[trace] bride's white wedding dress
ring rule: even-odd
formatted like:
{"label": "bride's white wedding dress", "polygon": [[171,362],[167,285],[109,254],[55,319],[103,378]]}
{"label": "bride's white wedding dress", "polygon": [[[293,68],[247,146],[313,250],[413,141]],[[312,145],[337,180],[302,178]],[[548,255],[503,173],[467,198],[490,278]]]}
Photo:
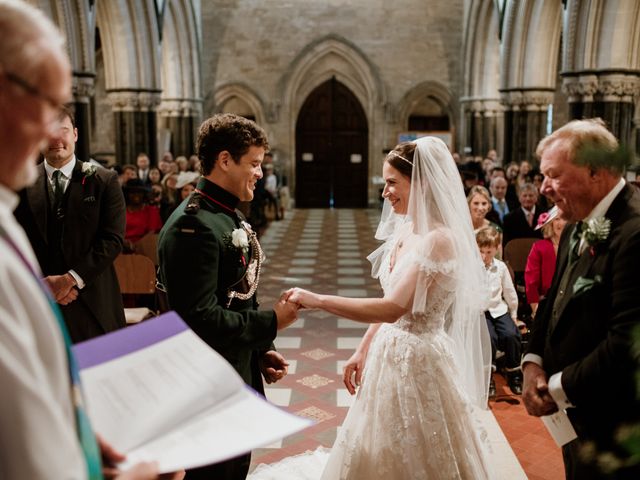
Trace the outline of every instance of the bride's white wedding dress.
{"label": "bride's white wedding dress", "polygon": [[[446,313],[454,300],[456,279],[452,272],[456,261],[451,258],[434,261],[432,255],[424,256],[425,251],[434,251],[432,238],[428,249],[414,245],[392,264],[395,249],[385,249],[378,275],[386,298],[392,297],[396,303],[415,302],[413,298],[425,294],[424,309],[418,313],[411,310],[394,323],[382,325],[376,334],[369,349],[362,383],[330,453],[324,449],[285,459],[277,464],[258,466],[251,479],[365,480],[436,479],[491,479],[485,453],[486,447],[466,395],[460,386],[461,379],[454,360],[452,339],[445,332]],[[449,242],[448,233],[439,233],[435,245]]]}

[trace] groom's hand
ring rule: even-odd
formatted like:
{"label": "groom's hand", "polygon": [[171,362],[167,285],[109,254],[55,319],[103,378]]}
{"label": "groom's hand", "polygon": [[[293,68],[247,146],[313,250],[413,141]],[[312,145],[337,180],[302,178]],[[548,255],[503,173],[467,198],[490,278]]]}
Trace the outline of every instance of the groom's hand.
{"label": "groom's hand", "polygon": [[287,300],[283,299],[284,295],[275,303],[273,308],[276,315],[277,323],[277,329],[279,330],[283,329],[287,327],[296,321],[297,317],[298,305]]}
{"label": "groom's hand", "polygon": [[538,365],[532,362],[528,362],[523,365],[524,385],[522,399],[529,414],[537,417],[549,415],[556,412],[558,409],[557,405],[551,396],[549,392],[546,372]]}
{"label": "groom's hand", "polygon": [[286,376],[288,372],[288,366],[289,364],[281,354],[273,349],[263,354],[259,362],[261,371],[267,384],[275,383]]}

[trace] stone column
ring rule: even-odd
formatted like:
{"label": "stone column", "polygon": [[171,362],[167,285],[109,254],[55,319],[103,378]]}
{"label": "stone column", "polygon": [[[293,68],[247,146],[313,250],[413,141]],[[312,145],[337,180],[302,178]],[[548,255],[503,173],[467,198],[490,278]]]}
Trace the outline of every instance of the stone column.
{"label": "stone column", "polygon": [[511,89],[502,91],[502,102],[505,106],[504,145],[503,163],[507,164],[513,161],[519,162],[523,160],[534,160],[537,144],[546,135],[546,125],[549,105],[553,103],[554,91],[550,89]]}
{"label": "stone column", "polygon": [[171,136],[170,151],[176,156],[183,155],[188,157],[195,153],[195,138],[201,117],[202,105],[202,101],[198,99],[162,99],[158,112],[158,117],[159,129],[165,129],[171,131]]}
{"label": "stone column", "polygon": [[496,149],[500,158],[502,155],[502,143],[504,119],[503,116],[503,108],[497,99],[482,99],[467,98],[460,100],[463,107],[463,117],[465,124],[464,147],[471,149],[471,155],[485,156],[490,149]]}
{"label": "stone column", "polygon": [[90,100],[94,95],[94,86],[95,74],[87,72],[74,72],[72,81],[73,107],[76,126],[78,133],[78,139],[75,150],[76,156],[83,161],[88,161],[91,155],[90,148],[90,135],[91,131],[90,118]]}
{"label": "stone column", "polygon": [[157,131],[157,118],[156,109],[160,102],[160,90],[140,90],[111,90],[106,93],[114,111],[116,143],[115,147],[116,155],[116,163],[121,164],[134,164],[138,153],[142,152],[146,153],[154,164],[157,160],[158,154]]}
{"label": "stone column", "polygon": [[570,106],[570,115],[572,119],[577,119],[598,117],[602,118],[610,129],[622,144],[633,148],[632,135],[635,106],[634,102],[640,94],[640,75],[626,72],[604,71],[586,74],[579,74],[567,73],[563,74],[563,90],[567,93]]}

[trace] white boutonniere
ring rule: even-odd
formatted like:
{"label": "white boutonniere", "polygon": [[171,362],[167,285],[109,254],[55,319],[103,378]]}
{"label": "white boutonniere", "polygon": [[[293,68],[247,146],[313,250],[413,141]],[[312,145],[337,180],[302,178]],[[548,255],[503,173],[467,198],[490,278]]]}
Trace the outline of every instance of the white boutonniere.
{"label": "white boutonniere", "polygon": [[592,255],[595,255],[595,246],[605,241],[609,236],[611,228],[611,220],[605,217],[600,217],[591,219],[582,225],[581,240],[590,247],[590,251]]}
{"label": "white boutonniere", "polygon": [[83,162],[81,168],[82,173],[83,175],[82,184],[84,185],[87,178],[93,176],[97,171],[97,167],[94,165],[88,162]]}
{"label": "white boutonniere", "polygon": [[239,228],[231,231],[231,241],[232,245],[243,250],[243,251],[249,248],[249,241],[247,233],[243,228]]}

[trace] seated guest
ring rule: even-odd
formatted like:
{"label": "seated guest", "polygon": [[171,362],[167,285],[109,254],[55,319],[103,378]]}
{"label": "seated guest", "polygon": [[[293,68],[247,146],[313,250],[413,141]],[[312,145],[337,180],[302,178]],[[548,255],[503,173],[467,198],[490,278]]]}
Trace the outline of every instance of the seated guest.
{"label": "seated guest", "polygon": [[151,167],[149,170],[148,176],[149,182],[151,185],[160,185],[161,183],[162,178],[162,174],[159,168],[157,167]]}
{"label": "seated guest", "polygon": [[148,205],[149,190],[140,179],[135,178],[127,182],[123,189],[126,205],[126,218],[125,245],[129,251],[133,251],[133,244],[139,240],[148,233],[152,232],[157,233],[162,227],[162,223],[158,207],[154,206]]}
{"label": "seated guest", "polygon": [[567,222],[558,216],[550,222],[547,222],[549,214],[545,212],[539,216],[538,223],[538,229],[541,229],[544,238],[534,243],[528,257],[524,275],[527,301],[532,309],[532,314],[535,315],[540,299],[545,296],[551,285],[555,270],[556,258],[560,237]]}
{"label": "seated guest", "polygon": [[502,225],[506,214],[510,213],[510,208],[506,200],[506,196],[508,184],[504,178],[499,176],[493,178],[490,183],[492,211],[494,215],[493,221],[498,224]]}
{"label": "seated guest", "polygon": [[[521,351],[521,339],[517,324],[517,315],[518,301],[517,294],[507,267],[503,262],[495,258],[497,252],[501,242],[499,233],[494,227],[486,227],[479,230],[476,235],[476,239],[485,267],[487,282],[490,296],[485,316],[491,340],[492,350],[492,361],[495,365],[496,354],[497,350],[504,352],[504,362],[507,383],[514,394],[518,395],[522,394],[522,377],[520,369]],[[495,394],[495,385],[491,385],[490,392]]]}
{"label": "seated guest", "polygon": [[485,187],[477,185],[471,188],[467,196],[467,200],[471,216],[473,228],[476,233],[482,228],[492,226],[500,232],[501,230],[500,226],[494,222],[490,221],[487,216],[492,209],[491,195]]}
{"label": "seated guest", "polygon": [[176,203],[179,204],[186,198],[195,190],[197,182],[200,176],[198,172],[182,171],[178,176],[176,183],[176,190],[177,196]]}
{"label": "seated guest", "polygon": [[503,228],[504,237],[503,244],[505,245],[511,240],[518,238],[542,238],[541,233],[535,229],[539,217],[542,212],[536,205],[538,198],[538,192],[533,184],[527,183],[520,188],[519,199],[520,207],[512,211],[504,217]]}

